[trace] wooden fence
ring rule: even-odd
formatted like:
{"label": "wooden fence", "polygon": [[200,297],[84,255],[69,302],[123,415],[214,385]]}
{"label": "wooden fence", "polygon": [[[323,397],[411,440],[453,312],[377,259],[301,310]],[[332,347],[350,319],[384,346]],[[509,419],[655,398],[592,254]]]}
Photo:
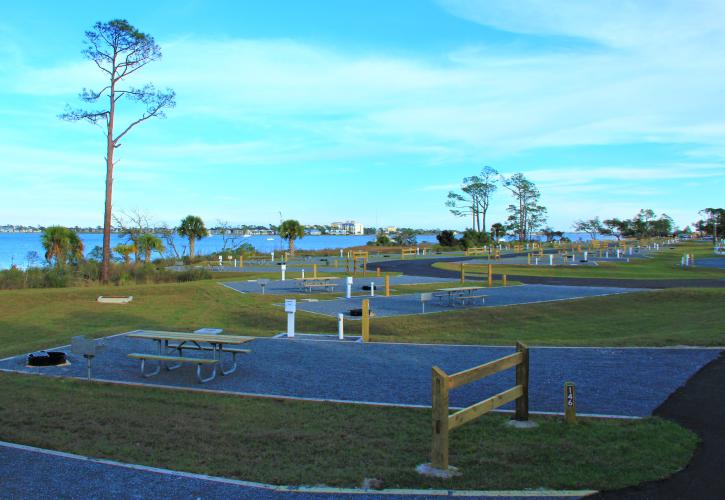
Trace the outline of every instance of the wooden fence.
{"label": "wooden fence", "polygon": [[466,248],[465,255],[468,256],[484,256],[488,254],[489,253],[487,248],[483,247],[472,247],[467,249]]}
{"label": "wooden fence", "polygon": [[401,253],[401,259],[405,259],[407,255],[408,256],[413,256],[417,255],[418,250],[414,247],[404,247],[400,249]]}
{"label": "wooden fence", "polygon": [[[517,341],[515,353],[473,368],[449,375],[435,365],[432,369],[432,425],[433,431],[431,464],[434,468],[447,470],[449,466],[449,432],[454,429],[481,416],[494,409],[516,400],[515,420],[528,420],[528,388],[529,358],[527,346]],[[513,367],[517,368],[515,386],[511,388],[449,415],[449,391],[456,388]]]}

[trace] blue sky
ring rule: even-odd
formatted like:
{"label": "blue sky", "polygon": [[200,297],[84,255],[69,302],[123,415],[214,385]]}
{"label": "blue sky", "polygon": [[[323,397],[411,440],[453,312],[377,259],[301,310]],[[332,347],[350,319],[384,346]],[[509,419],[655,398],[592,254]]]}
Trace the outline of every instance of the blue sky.
{"label": "blue sky", "polygon": [[[209,223],[277,223],[279,214],[313,224],[353,218],[367,225],[462,228],[468,220],[453,217],[444,206],[447,191],[489,164],[505,175],[521,171],[540,187],[552,227],[568,230],[576,218],[632,217],[641,207],[669,213],[681,227],[697,219],[700,208],[722,206],[725,183],[725,3],[716,0],[571,2],[563,0],[321,1],[248,1],[126,2],[116,7],[97,2],[37,2],[4,6],[0,27],[0,223],[101,225],[103,204],[104,150],[102,132],[89,124],[61,122],[56,116],[69,104],[79,106],[78,91],[101,83],[99,71],[81,55],[83,33],[96,22],[122,17],[157,39],[165,57],[137,74],[136,83],[151,82],[177,91],[177,105],[164,120],[149,121],[134,129],[117,153],[113,209],[146,212],[154,221],[174,224],[189,212],[200,215]],[[495,196],[488,222],[504,220],[509,198],[502,188]],[[128,107],[120,116],[122,121],[139,111]]]}

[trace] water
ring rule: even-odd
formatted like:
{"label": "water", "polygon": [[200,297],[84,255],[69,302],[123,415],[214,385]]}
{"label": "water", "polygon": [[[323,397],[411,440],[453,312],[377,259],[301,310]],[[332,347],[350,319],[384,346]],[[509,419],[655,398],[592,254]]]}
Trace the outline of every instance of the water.
{"label": "water", "polygon": [[[27,267],[28,263],[27,257],[29,252],[36,252],[41,259],[32,265],[41,265],[44,261],[43,257],[45,252],[41,244],[41,233],[0,233],[0,269],[5,269],[14,264],[21,268]],[[345,236],[327,236],[306,236],[302,239],[295,240],[295,248],[301,250],[317,250],[335,248],[345,248],[364,245],[369,241],[376,239],[374,235]],[[261,254],[288,249],[287,242],[277,236],[261,236],[237,237],[234,246],[244,243],[252,244]],[[195,242],[195,254],[208,254],[221,250],[224,246],[223,236],[213,235]],[[102,234],[96,233],[80,233],[87,256],[97,246],[102,246]],[[188,254],[188,240],[175,235],[175,244],[178,252]],[[437,242],[435,235],[421,235],[416,238],[419,243],[429,242],[433,243]],[[111,247],[119,243],[125,242],[126,238],[111,234]],[[159,257],[155,253],[152,258]]]}

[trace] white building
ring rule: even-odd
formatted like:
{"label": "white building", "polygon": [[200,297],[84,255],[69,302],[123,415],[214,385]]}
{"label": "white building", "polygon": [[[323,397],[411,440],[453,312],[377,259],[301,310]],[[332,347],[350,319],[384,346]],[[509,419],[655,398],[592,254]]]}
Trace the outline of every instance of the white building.
{"label": "white building", "polygon": [[344,222],[333,222],[329,225],[331,229],[330,234],[341,234],[364,235],[364,229],[362,224],[355,221],[346,221]]}

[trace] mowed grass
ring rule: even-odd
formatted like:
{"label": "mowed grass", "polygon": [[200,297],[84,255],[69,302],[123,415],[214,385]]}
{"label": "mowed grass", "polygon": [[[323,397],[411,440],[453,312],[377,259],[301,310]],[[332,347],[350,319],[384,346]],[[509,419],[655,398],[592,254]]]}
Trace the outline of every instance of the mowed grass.
{"label": "mowed grass", "polygon": [[[219,327],[225,329],[225,333],[258,336],[269,336],[285,330],[286,317],[282,308],[274,305],[282,302],[282,296],[241,294],[211,280],[176,284],[142,285],[134,286],[0,291],[0,356],[21,353],[68,343],[74,335],[99,337],[136,329],[147,329],[189,331],[204,327]],[[306,319],[305,327],[320,331],[332,331],[335,320],[317,316]],[[131,303],[123,305],[97,303],[96,297],[103,295],[131,295],[135,297]]]}
{"label": "mowed grass", "polygon": [[[631,258],[629,263],[625,262],[597,262],[598,266],[586,265],[560,265],[550,266],[542,264],[538,266],[494,264],[494,273],[515,276],[574,277],[587,278],[657,279],[725,279],[725,269],[702,267],[681,267],[680,260],[683,254],[695,254],[695,265],[699,258],[713,257],[712,247],[699,244],[678,245],[674,250],[667,248],[646,258]],[[465,265],[467,275],[481,277],[487,269],[487,265]],[[434,264],[434,267],[459,272],[460,268],[460,263],[445,262]],[[543,262],[548,262],[548,256],[544,256]]]}
{"label": "mowed grass", "polygon": [[530,488],[583,489],[616,488],[665,477],[687,464],[697,444],[696,436],[677,425],[654,418],[637,421],[582,420],[578,425],[566,425],[558,418],[537,418],[538,428],[520,431],[503,425],[508,417],[490,414],[451,433],[451,463],[462,469],[464,475],[447,481],[422,478],[414,470],[416,465],[430,460],[430,410],[387,408],[270,400],[213,395],[0,373],[0,440],[133,463],[276,484],[304,485],[359,486],[364,477],[382,478],[385,487],[509,489]]}
{"label": "mowed grass", "polygon": [[[678,345],[725,346],[725,327],[719,319],[725,300],[725,289],[672,289],[574,300],[514,306],[468,309],[437,314],[371,319],[372,341],[510,345],[519,340],[534,345],[609,346],[657,346]],[[225,333],[256,336],[270,336],[286,330],[286,317],[280,305],[284,297],[279,295],[240,294],[214,281],[208,280],[188,283],[102,288],[81,288],[3,291],[0,295],[0,357],[66,344],[76,335],[100,337],[137,329],[188,331],[204,327],[224,327]],[[302,312],[297,313],[297,330],[303,332],[336,332],[336,318]],[[102,294],[125,294],[134,296],[134,301],[127,305],[99,304],[95,299]],[[353,336],[359,327],[359,321],[348,321],[346,331]],[[426,290],[427,285],[408,289]]]}
{"label": "mowed grass", "polygon": [[725,326],[720,318],[725,304],[725,289],[687,289],[683,288],[642,292],[513,306],[478,308],[435,314],[375,319],[371,320],[371,336],[374,341],[496,345],[501,344],[511,345],[518,340],[533,345],[576,346],[725,346]]}

